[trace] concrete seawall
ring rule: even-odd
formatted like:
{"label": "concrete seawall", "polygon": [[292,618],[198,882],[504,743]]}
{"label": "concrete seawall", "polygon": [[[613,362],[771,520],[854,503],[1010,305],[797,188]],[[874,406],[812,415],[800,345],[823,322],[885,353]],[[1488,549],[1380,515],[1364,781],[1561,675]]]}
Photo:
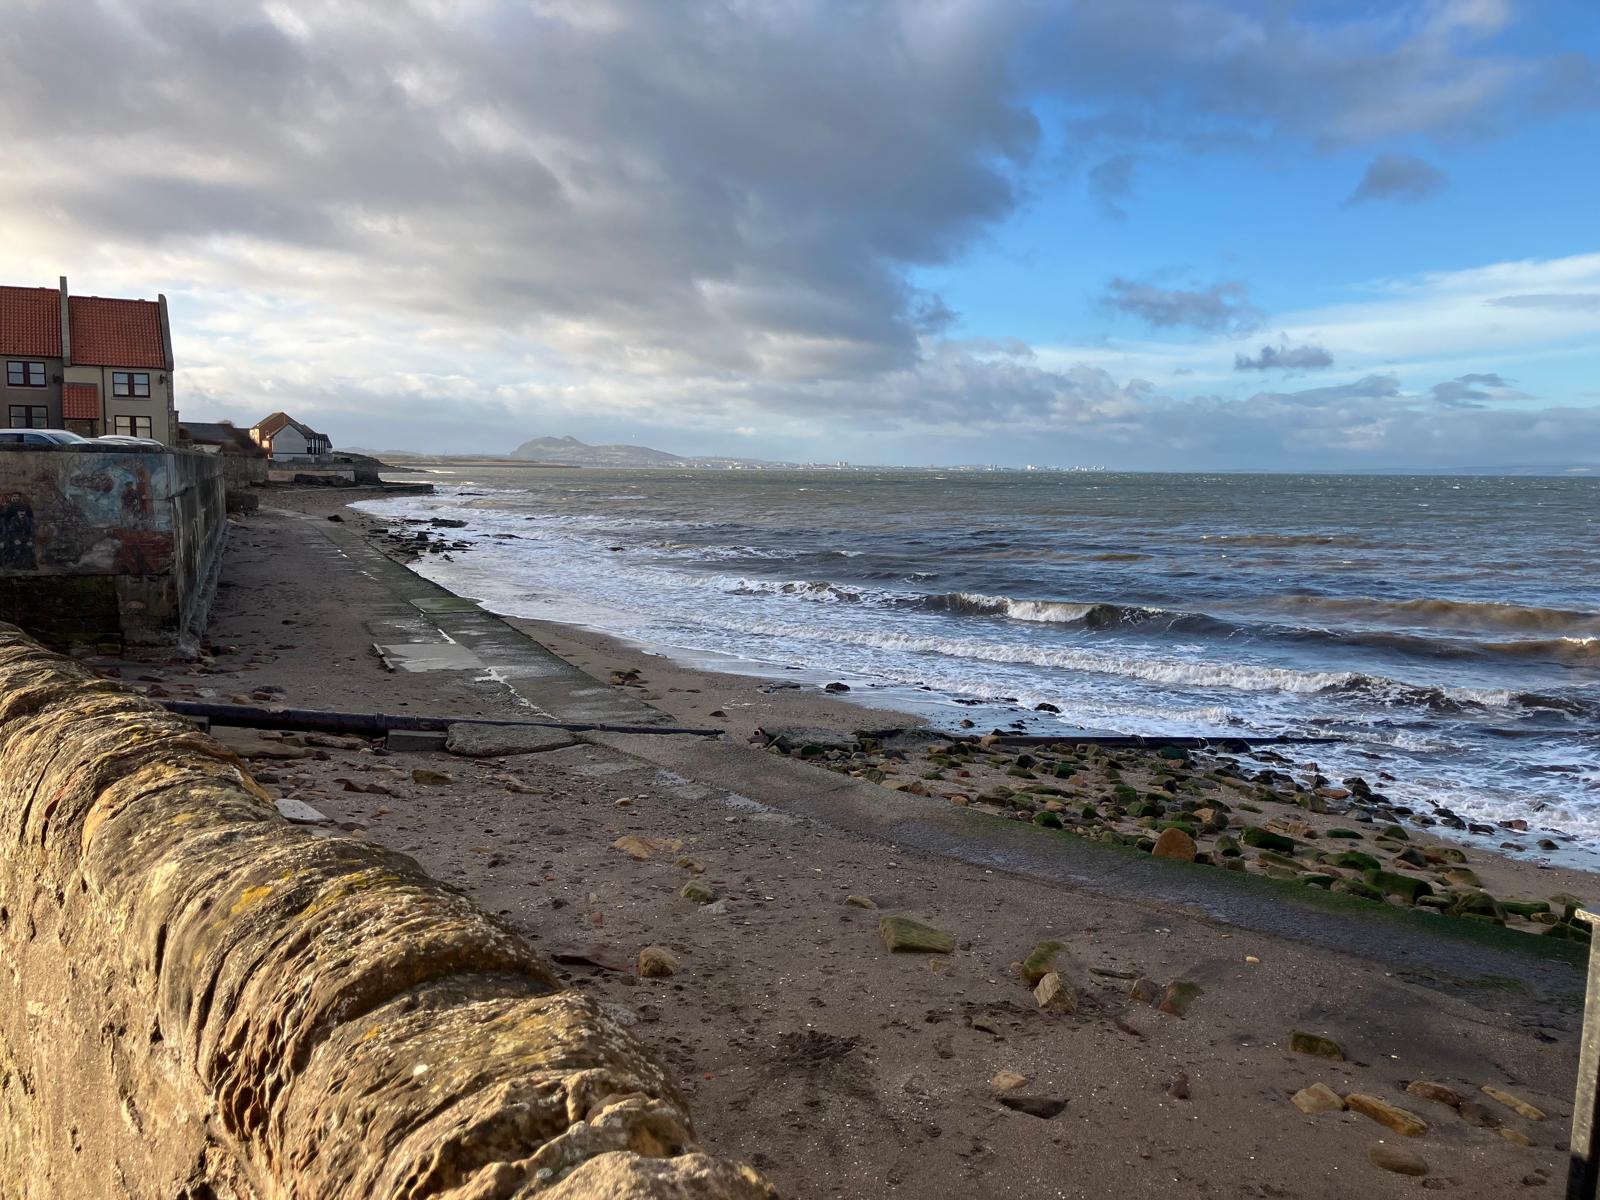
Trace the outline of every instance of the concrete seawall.
{"label": "concrete seawall", "polygon": [[156,645],[182,641],[203,623],[226,530],[224,464],[218,457],[187,451],[138,450],[78,445],[63,447],[8,446],[0,455],[0,618],[12,621],[54,645],[117,643]]}
{"label": "concrete seawall", "polygon": [[0,953],[0,1196],[35,1198],[179,1197],[187,1200],[592,1198],[701,1197],[753,1200],[775,1195],[752,1170],[699,1152],[685,1102],[660,1064],[592,1000],[562,987],[545,961],[515,934],[427,877],[413,860],[351,840],[320,838],[285,823],[239,761],[220,745],[153,705],[45,650],[10,626],[0,625]]}

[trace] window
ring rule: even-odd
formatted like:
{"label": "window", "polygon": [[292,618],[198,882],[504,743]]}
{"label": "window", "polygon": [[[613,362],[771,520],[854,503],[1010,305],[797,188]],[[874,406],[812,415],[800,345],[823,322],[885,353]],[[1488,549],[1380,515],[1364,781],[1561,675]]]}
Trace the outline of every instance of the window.
{"label": "window", "polygon": [[48,409],[44,406],[11,405],[9,409],[9,424],[11,428],[46,428],[48,424]]}
{"label": "window", "polygon": [[66,419],[64,423],[64,428],[71,432],[86,438],[92,438],[99,435],[99,421],[90,419]]}
{"label": "window", "polygon": [[41,388],[45,387],[45,365],[44,361],[10,360],[7,364],[7,372],[6,381],[8,386]]}
{"label": "window", "polygon": [[145,416],[134,416],[116,415],[114,419],[114,433],[118,435],[143,437],[147,438],[152,437],[152,418]]}
{"label": "window", "polygon": [[150,394],[150,375],[146,372],[113,372],[113,395],[120,397],[149,398]]}

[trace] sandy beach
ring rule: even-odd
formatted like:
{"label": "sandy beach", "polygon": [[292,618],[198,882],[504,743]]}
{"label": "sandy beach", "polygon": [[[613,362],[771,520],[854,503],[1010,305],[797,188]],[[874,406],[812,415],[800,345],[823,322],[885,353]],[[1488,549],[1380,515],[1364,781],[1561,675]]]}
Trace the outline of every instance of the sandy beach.
{"label": "sandy beach", "polygon": [[[819,689],[689,667],[585,630],[521,621],[516,626],[608,688],[690,725],[726,729],[725,740],[592,737],[537,754],[390,753],[369,740],[222,731],[272,793],[318,809],[328,836],[365,838],[405,852],[506,920],[627,1021],[677,1071],[707,1146],[758,1165],[786,1196],[1211,1196],[1296,1197],[1401,1196],[1432,1188],[1471,1198],[1555,1193],[1564,1174],[1585,951],[1520,918],[1505,927],[1338,895],[1267,877],[1174,861],[1037,826],[1039,812],[1077,813],[1106,782],[1106,763],[1076,768],[1057,798],[1035,793],[1024,818],[993,789],[1038,763],[930,765],[923,759],[777,754],[749,741],[756,730],[880,728],[886,713]],[[387,526],[344,506],[359,495],[305,490],[268,493],[261,512],[235,522],[204,658],[194,663],[104,663],[155,696],[341,709],[527,717],[530,690],[474,670],[388,671],[372,649],[377,618],[397,608],[391,580],[351,557],[358,544],[383,548]],[[1533,901],[1594,892],[1594,876],[1409,826],[1404,840],[1434,872],[1465,866],[1496,897]],[[1301,847],[1328,848],[1347,815],[1263,802],[1253,820],[1293,822]],[[900,916],[948,935],[948,953],[891,953],[879,923]],[[1069,997],[1036,997],[1022,965],[1042,943],[1054,943],[1052,966]],[[1150,754],[1115,771],[1141,794],[1169,767]],[[1534,1105],[1541,1120],[1491,1097],[1486,1085]],[[1227,828],[1196,831],[1204,855]],[[1231,806],[1260,802],[1254,783]],[[640,972],[642,949],[664,951]],[[1196,788],[1215,764],[1195,763]]]}

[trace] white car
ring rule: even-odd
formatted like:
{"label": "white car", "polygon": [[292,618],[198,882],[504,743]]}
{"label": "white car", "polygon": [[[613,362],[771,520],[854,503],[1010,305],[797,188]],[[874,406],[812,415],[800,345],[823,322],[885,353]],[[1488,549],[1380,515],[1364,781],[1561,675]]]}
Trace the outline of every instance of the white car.
{"label": "white car", "polygon": [[9,445],[65,445],[83,443],[91,440],[66,430],[50,429],[0,429],[0,446]]}
{"label": "white car", "polygon": [[164,444],[156,439],[139,437],[128,435],[102,435],[92,439],[84,439],[100,444],[149,447],[164,449]]}

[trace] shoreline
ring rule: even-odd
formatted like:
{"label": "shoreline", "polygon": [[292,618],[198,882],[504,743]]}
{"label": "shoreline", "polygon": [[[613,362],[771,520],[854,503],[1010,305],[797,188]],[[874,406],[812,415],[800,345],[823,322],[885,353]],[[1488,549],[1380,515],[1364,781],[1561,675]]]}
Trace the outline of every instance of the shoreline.
{"label": "shoreline", "polygon": [[[503,619],[549,645],[570,662],[592,664],[598,677],[647,665],[659,683],[652,701],[679,719],[724,727],[741,736],[751,734],[761,721],[746,728],[738,720],[740,715],[794,725],[812,724],[831,729],[871,728],[891,714],[911,727],[938,729],[953,737],[990,732],[989,727],[963,727],[962,701],[933,694],[919,704],[917,688],[856,679],[843,696],[823,693],[825,684],[843,679],[806,668],[755,663],[718,652],[643,643],[574,621],[500,614]],[[1563,830],[1538,827],[1528,818],[1520,829],[1511,824],[1464,821],[1456,828],[1434,814],[1450,814],[1447,805],[1429,797],[1432,812],[1399,802],[1395,818],[1444,843],[1511,861],[1532,870],[1559,870],[1600,877],[1600,839],[1591,845]],[[353,508],[349,511],[378,539],[393,531],[424,532],[448,541],[451,530],[415,526]],[[1007,713],[1013,722],[991,728],[1070,739],[1072,733],[1119,733],[1111,729],[1029,727],[1030,710],[1017,706]],[[1315,753],[1300,753],[1287,744],[1281,752],[1298,768],[1314,774],[1320,769]],[[1369,773],[1391,782],[1395,779],[1376,761]],[[879,722],[851,725],[871,713],[881,714]],[[713,695],[731,697],[725,704],[709,703],[702,698]],[[799,682],[799,687],[772,691],[774,685]],[[719,708],[727,718],[709,718]]]}
{"label": "shoreline", "polygon": [[[848,761],[762,751],[740,733],[811,707],[849,727],[878,712],[815,691],[760,693],[761,678],[668,681],[658,656],[553,628],[551,641],[591,657],[585,674],[556,660],[521,677],[495,675],[497,638],[534,644],[487,615],[449,617],[443,595],[364,538],[364,516],[341,505],[361,495],[278,495],[275,507],[238,521],[202,660],[164,666],[120,664],[133,687],[170,696],[502,717],[594,703],[638,706],[648,689],[689,707],[736,701],[726,739],[596,735],[539,753],[394,752],[368,739],[220,730],[272,796],[317,810],[319,836],[369,841],[413,858],[533,942],[558,973],[631,1025],[693,1102],[699,1136],[716,1152],[751,1161],[788,1196],[931,1196],[949,1189],[1000,1197],[1199,1194],[1220,1189],[1292,1200],[1399,1199],[1416,1185],[1373,1166],[1366,1148],[1390,1132],[1354,1108],[1306,1116],[1291,1099],[1314,1082],[1416,1111],[1429,1130],[1407,1144],[1457,1196],[1505,1196],[1531,1171],[1553,1180],[1563,1168],[1582,987],[1581,946],[1109,846],[859,777]],[[1405,1093],[1420,1078],[1475,1096],[1483,1084],[1516,1093],[1549,1115],[1539,1123],[1504,1109],[1475,1126],[1447,1105]],[[480,651],[482,665],[417,671],[387,669],[373,643],[459,641]],[[949,953],[892,953],[882,931],[896,917],[949,933]],[[1067,999],[1042,1005],[1022,964],[1051,943]],[[1330,1038],[1343,1048],[1338,1062],[1294,1052],[1296,1033]],[[651,946],[670,955],[669,975],[646,975],[636,961]],[[644,688],[610,686],[610,669],[638,669]],[[1164,1010],[1141,997],[1173,987],[1184,1002]]]}
{"label": "shoreline", "polygon": [[[882,727],[891,716],[907,730],[946,734],[948,738],[977,737],[989,729],[950,730],[929,721],[927,714],[892,702],[905,688],[853,689],[845,694],[829,694],[817,672],[773,666],[766,674],[741,671],[732,657],[645,645],[585,626],[549,619],[503,616],[503,620],[594,677],[634,692],[681,724],[721,728],[740,741],[753,740],[758,733],[800,728],[844,734]],[[1370,824],[1398,823],[1406,830],[1404,847],[1394,840],[1389,849],[1427,854],[1435,886],[1443,890],[1442,870],[1466,868],[1473,887],[1505,901],[1538,903],[1565,896],[1600,902],[1600,872],[1593,867],[1600,851],[1577,846],[1535,849],[1540,831],[1501,829],[1489,834],[1445,829],[1402,805],[1376,805],[1365,812],[1338,782],[1320,776],[1314,754],[1299,754],[1292,745],[1253,753],[1201,755],[1208,763],[1244,766],[1242,787],[1255,772],[1281,773],[1282,785],[1266,787],[1268,803],[1290,804],[1293,812],[1268,809],[1262,817],[1273,831],[1315,851],[1351,847],[1321,840],[1353,819]],[[1006,765],[984,773],[978,787],[966,780],[934,791],[998,818],[1033,820],[1043,811],[1059,812],[1063,802],[1093,801],[1115,781],[1116,765],[1098,788],[1083,775],[1072,796],[1034,797],[1034,807],[1021,807],[1015,799],[978,794],[1013,781],[1004,777],[1019,752],[1012,748]],[[369,541],[392,557],[391,532],[418,529],[355,508],[346,509]],[[1136,805],[1112,826],[1129,844],[1151,841],[1161,820],[1138,814]],[[1158,755],[1154,749],[1110,754],[1135,773],[1142,786],[1160,778]],[[1301,860],[1301,874],[1342,873]],[[1511,922],[1538,934],[1537,924],[1511,916]],[[1360,872],[1347,871],[1349,886],[1360,888]],[[1383,863],[1403,872],[1425,864]],[[1287,789],[1288,796],[1278,801],[1270,793]],[[447,539],[451,529],[427,531]],[[1097,837],[1102,830],[1092,826],[1082,832]],[[1262,799],[1259,788],[1245,803]],[[1070,744],[1070,732],[1057,740]],[[1382,772],[1371,781],[1381,787]]]}

